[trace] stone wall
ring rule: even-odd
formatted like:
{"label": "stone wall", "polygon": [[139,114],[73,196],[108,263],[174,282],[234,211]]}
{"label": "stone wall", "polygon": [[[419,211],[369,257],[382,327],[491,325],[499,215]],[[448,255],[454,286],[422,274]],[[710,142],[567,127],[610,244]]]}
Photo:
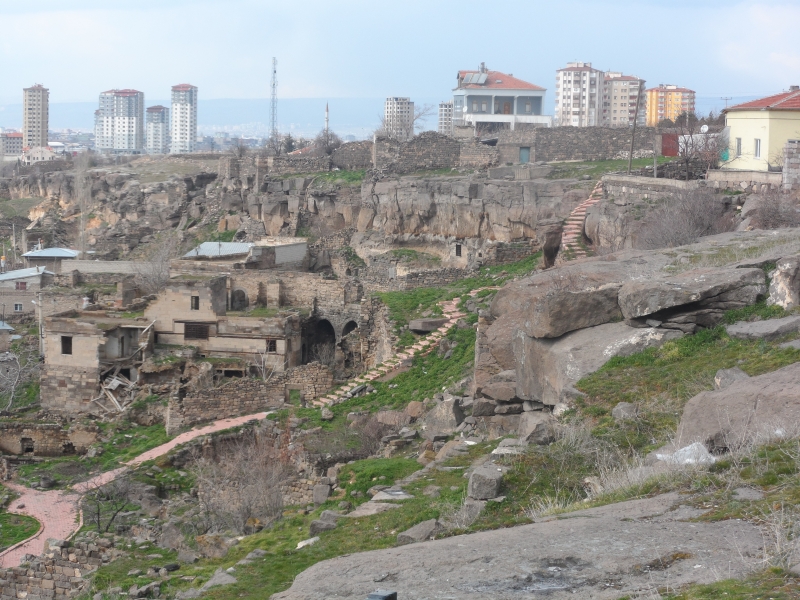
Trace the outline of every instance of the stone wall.
{"label": "stone wall", "polygon": [[497,148],[480,143],[477,139],[472,139],[461,143],[459,165],[462,168],[484,169],[496,165],[500,162],[499,152]]}
{"label": "stone wall", "polygon": [[332,162],[331,157],[327,155],[319,156],[310,156],[306,155],[296,156],[281,156],[268,157],[268,168],[270,175],[278,175],[304,173],[317,173],[330,171]]}
{"label": "stone wall", "polygon": [[705,186],[706,181],[686,181],[637,176],[617,175],[606,175],[602,177],[604,195],[605,199],[613,199],[621,203],[635,203],[645,199],[655,200],[673,196],[677,193],[691,192]]}
{"label": "stone wall", "polygon": [[220,387],[205,389],[194,392],[192,396],[170,398],[167,410],[166,427],[168,433],[173,433],[183,428],[200,423],[261,412],[271,408],[277,408],[283,406],[288,389],[299,389],[303,398],[310,401],[327,392],[333,386],[333,375],[329,367],[316,363],[309,363],[281,373],[274,373],[268,381],[248,378],[236,379]]}
{"label": "stone wall", "polygon": [[58,456],[76,454],[81,455],[85,454],[90,446],[97,441],[99,429],[94,425],[73,424],[68,430],[57,424],[8,422],[0,424],[0,451],[9,454],[23,454],[35,456]]}
{"label": "stone wall", "polygon": [[[552,162],[557,161],[588,161],[607,160],[627,155],[630,149],[631,130],[624,128],[584,127],[555,127],[553,128],[538,128],[525,134],[532,135],[531,162],[538,161]],[[633,153],[651,153],[654,146],[654,138],[657,134],[656,129],[651,127],[637,128]],[[518,162],[518,158],[513,162]]]}
{"label": "stone wall", "polygon": [[789,140],[784,149],[784,160],[782,176],[782,180],[783,188],[787,191],[800,189],[800,140]]}
{"label": "stone wall", "polygon": [[456,139],[434,132],[424,132],[408,141],[402,142],[385,138],[377,138],[373,148],[373,168],[399,174],[405,174],[426,170],[453,169],[458,167],[461,150],[461,143]]}
{"label": "stone wall", "polygon": [[331,156],[331,167],[352,171],[356,170],[369,169],[372,165],[372,153],[373,141],[348,142],[334,150]]}
{"label": "stone wall", "polygon": [[82,368],[63,365],[51,365],[45,364],[41,366],[40,385],[40,391],[41,403],[43,407],[54,412],[73,413],[85,413],[100,412],[99,408],[90,401],[99,396],[100,391],[98,368]]}

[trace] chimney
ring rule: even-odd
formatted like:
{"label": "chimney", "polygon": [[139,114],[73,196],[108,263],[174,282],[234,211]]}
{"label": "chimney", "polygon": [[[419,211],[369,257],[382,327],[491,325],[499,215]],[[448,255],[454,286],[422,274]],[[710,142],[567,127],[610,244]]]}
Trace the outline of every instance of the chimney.
{"label": "chimney", "polygon": [[485,62],[481,62],[480,68],[480,72],[482,73],[486,73],[487,71],[486,72]]}

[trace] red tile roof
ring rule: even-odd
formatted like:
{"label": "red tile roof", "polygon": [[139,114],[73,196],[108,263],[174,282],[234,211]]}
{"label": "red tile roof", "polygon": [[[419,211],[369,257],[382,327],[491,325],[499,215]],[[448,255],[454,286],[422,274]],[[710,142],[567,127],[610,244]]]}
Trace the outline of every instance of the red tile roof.
{"label": "red tile roof", "polygon": [[[520,89],[541,91],[545,91],[545,88],[539,86],[514,77],[511,75],[496,71],[488,70],[486,83],[482,84],[475,84],[459,85],[459,89]],[[459,83],[468,74],[480,73],[480,70],[462,70],[458,72]]]}
{"label": "red tile roof", "polygon": [[9,138],[22,138],[24,134],[20,133],[14,132],[11,132],[7,133],[3,133],[2,135]]}
{"label": "red tile roof", "polygon": [[196,88],[190,84],[180,84],[172,87],[172,91],[191,91],[189,90]]}
{"label": "red tile roof", "polygon": [[733,106],[724,110],[729,111],[758,109],[779,110],[800,110],[800,90],[789,91]]}

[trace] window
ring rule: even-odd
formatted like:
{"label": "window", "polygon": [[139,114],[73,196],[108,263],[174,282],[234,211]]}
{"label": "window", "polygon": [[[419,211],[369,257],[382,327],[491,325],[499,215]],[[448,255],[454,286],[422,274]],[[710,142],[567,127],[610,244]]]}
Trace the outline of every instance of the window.
{"label": "window", "polygon": [[462,248],[461,244],[456,244],[455,249],[456,258],[457,257],[461,257],[462,255]]}
{"label": "window", "polygon": [[472,107],[473,112],[477,112],[478,110],[478,102],[473,100]]}
{"label": "window", "polygon": [[184,328],[184,339],[187,340],[191,339],[202,340],[207,340],[209,337],[209,325],[200,323],[185,323]]}
{"label": "window", "polygon": [[276,340],[270,339],[271,340],[267,340],[267,352],[272,353],[276,353],[277,351],[277,342]]}
{"label": "window", "polygon": [[487,102],[482,102],[481,105],[481,112],[486,112],[487,110]]}
{"label": "window", "polygon": [[15,303],[14,306],[14,312],[22,312],[23,310],[23,305],[20,303]]}
{"label": "window", "polygon": [[759,139],[755,139],[754,142],[754,157],[756,158],[760,158],[761,156],[761,140]]}
{"label": "window", "polygon": [[740,138],[736,138],[735,141],[735,156],[737,157],[741,157],[742,153],[742,139]]}
{"label": "window", "polygon": [[61,336],[61,355],[72,355],[72,344],[73,340],[72,336]]}
{"label": "window", "polygon": [[199,310],[200,307],[199,296],[191,296],[191,310]]}
{"label": "window", "polygon": [[18,290],[26,290],[27,288],[27,282],[22,281],[19,281],[15,282],[15,289]]}

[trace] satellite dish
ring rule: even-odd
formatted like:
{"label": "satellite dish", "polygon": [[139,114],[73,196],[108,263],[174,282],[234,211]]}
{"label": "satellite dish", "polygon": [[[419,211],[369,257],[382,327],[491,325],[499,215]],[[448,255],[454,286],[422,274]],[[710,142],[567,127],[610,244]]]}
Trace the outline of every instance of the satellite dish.
{"label": "satellite dish", "polygon": [[704,134],[708,132],[709,128],[707,124],[706,126],[705,124],[701,126],[700,131],[700,132]]}
{"label": "satellite dish", "polygon": [[468,110],[467,106],[464,106],[462,110],[465,114]]}

